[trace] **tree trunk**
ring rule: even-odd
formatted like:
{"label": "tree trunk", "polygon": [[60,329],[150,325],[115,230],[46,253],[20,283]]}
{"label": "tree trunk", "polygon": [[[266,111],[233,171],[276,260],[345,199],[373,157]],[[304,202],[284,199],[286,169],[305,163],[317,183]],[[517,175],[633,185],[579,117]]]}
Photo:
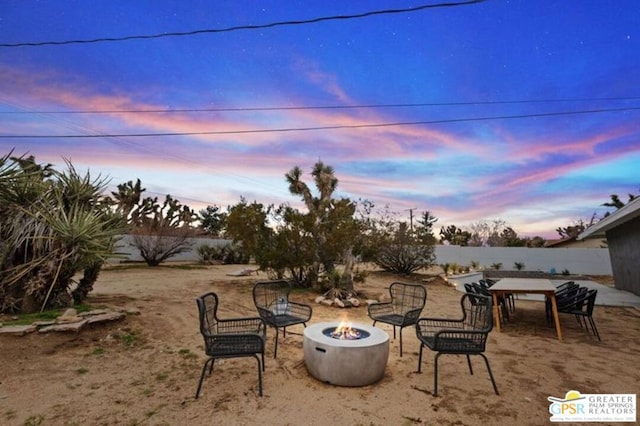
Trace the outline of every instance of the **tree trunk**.
{"label": "tree trunk", "polygon": [[98,262],[85,269],[83,277],[79,282],[77,287],[72,291],[71,295],[72,295],[74,304],[78,305],[82,303],[93,289],[93,285],[97,280],[103,264],[102,262]]}
{"label": "tree trunk", "polygon": [[354,288],[353,281],[353,271],[354,263],[353,258],[352,249],[350,246],[344,253],[345,264],[343,273],[340,280],[340,285],[342,289],[353,293]]}

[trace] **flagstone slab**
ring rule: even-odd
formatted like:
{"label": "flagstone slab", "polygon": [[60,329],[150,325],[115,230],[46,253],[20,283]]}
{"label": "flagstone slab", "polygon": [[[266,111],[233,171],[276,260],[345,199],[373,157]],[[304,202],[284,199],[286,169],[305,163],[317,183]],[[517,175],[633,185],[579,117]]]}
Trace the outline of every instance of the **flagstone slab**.
{"label": "flagstone slab", "polygon": [[70,331],[77,332],[89,322],[87,320],[77,321],[78,322],[69,323],[57,324],[40,328],[38,331],[41,333],[45,333],[54,331],[57,332],[66,332]]}
{"label": "flagstone slab", "polygon": [[27,325],[14,325],[4,326],[0,328],[0,334],[6,334],[22,336],[29,333],[35,332],[39,328],[31,323]]}

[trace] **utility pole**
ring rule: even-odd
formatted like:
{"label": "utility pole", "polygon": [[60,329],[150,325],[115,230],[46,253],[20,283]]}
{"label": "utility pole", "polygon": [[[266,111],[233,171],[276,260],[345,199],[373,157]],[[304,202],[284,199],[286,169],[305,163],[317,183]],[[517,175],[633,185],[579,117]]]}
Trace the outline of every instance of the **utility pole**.
{"label": "utility pole", "polygon": [[413,233],[413,211],[418,209],[416,208],[411,208],[404,211],[409,211],[410,219],[410,232]]}

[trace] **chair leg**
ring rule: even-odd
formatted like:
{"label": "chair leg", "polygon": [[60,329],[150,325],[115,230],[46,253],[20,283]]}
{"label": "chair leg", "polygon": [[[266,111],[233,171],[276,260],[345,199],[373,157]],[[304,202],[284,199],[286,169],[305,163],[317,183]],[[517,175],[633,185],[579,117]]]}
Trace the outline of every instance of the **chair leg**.
{"label": "chair leg", "polygon": [[471,375],[473,375],[473,371],[472,366],[470,359],[470,355],[467,354],[466,356],[469,369]]}
{"label": "chair leg", "polygon": [[420,373],[421,373],[422,355],[424,345],[421,342],[420,346],[419,355],[418,365],[418,369],[417,372]]}
{"label": "chair leg", "polygon": [[396,339],[396,328],[394,324],[393,326],[393,331],[394,339]]}
{"label": "chair leg", "polygon": [[258,369],[259,387],[259,396],[263,397],[262,384],[262,373],[264,366],[264,364],[261,365],[260,358],[256,355],[255,354],[253,355],[257,361],[258,365]]}
{"label": "chair leg", "polygon": [[494,390],[496,395],[500,395],[499,394],[492,372],[488,359],[483,353],[479,353],[484,359]]}
{"label": "chair leg", "polygon": [[438,358],[442,354],[438,352],[435,356],[434,369],[434,391],[433,396],[436,397],[438,392]]}
{"label": "chair leg", "polygon": [[601,340],[601,339],[598,331],[596,327],[595,322],[591,316],[589,316],[588,319],[590,323],[595,336],[597,337],[600,342]]}
{"label": "chair leg", "polygon": [[211,361],[209,374],[211,374],[211,372],[213,368],[214,358],[209,358],[207,360],[203,366],[200,377],[195,397],[196,400],[199,396],[205,373],[210,362]]}
{"label": "chair leg", "polygon": [[277,356],[278,340],[279,331],[277,327],[276,330],[275,342],[274,351],[274,358],[278,357]]}
{"label": "chair leg", "polygon": [[400,357],[404,356],[403,355],[403,348],[402,331],[402,327],[400,327]]}

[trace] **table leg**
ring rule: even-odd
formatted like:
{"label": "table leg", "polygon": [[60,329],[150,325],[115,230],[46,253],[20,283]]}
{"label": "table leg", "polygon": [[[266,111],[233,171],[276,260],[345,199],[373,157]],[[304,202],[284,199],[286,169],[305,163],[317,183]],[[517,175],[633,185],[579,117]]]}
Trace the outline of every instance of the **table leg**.
{"label": "table leg", "polygon": [[501,325],[500,318],[498,301],[498,297],[497,292],[492,292],[493,306],[494,321],[494,325],[497,331],[501,333]]}
{"label": "table leg", "polygon": [[557,303],[556,299],[555,292],[548,295],[551,299],[552,308],[552,312],[554,317],[555,326],[558,339],[562,341],[562,335],[560,323],[559,316],[557,308]]}

